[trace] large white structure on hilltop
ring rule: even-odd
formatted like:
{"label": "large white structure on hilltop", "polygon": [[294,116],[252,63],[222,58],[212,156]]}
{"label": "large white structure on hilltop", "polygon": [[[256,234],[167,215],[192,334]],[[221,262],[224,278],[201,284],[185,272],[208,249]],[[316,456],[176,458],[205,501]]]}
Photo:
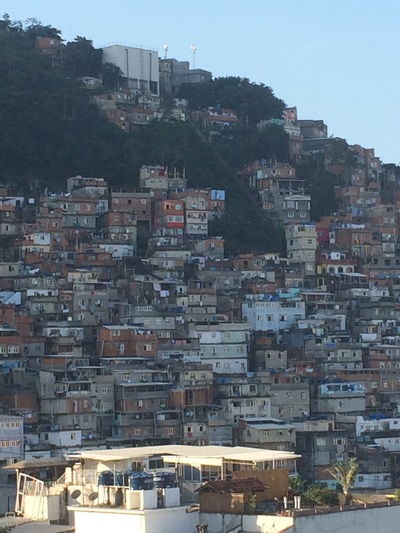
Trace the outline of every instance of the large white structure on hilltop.
{"label": "large white structure on hilltop", "polygon": [[122,73],[123,77],[127,79],[129,88],[138,94],[143,94],[159,96],[159,65],[158,52],[153,50],[120,45],[112,45],[103,48],[103,62],[107,62],[112,63],[119,67]]}

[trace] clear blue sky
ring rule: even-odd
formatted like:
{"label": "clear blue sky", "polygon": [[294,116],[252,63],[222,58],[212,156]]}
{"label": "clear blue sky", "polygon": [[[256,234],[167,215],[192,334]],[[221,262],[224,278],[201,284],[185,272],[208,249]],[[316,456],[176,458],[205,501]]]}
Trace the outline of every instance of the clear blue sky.
{"label": "clear blue sky", "polygon": [[1,15],[7,12],[14,21],[34,17],[61,30],[65,40],[71,40],[78,35],[91,39],[97,47],[118,42],[125,44],[140,45],[158,50],[161,56],[164,43],[169,45],[168,57],[192,61],[191,44],[197,45],[196,67],[211,70],[214,76],[238,75],[268,85],[290,106],[297,106],[300,119],[322,119],[327,123],[329,134],[345,138],[349,143],[375,149],[376,154],[386,163],[400,163],[400,144],[399,109],[396,103],[399,95],[400,75],[398,63],[400,54],[400,0],[244,0],[118,0],[113,2],[102,0],[0,0]]}

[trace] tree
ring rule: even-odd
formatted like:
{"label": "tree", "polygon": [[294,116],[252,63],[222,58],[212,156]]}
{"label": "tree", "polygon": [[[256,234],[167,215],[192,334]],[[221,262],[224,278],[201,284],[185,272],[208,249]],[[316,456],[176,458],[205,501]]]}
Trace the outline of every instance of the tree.
{"label": "tree", "polygon": [[272,89],[262,84],[257,84],[246,78],[232,76],[228,77],[221,77],[205,83],[195,84],[185,84],[180,87],[178,97],[189,99],[189,105],[191,109],[203,109],[213,106],[219,106],[232,109],[236,112],[240,122],[247,125],[256,125],[261,119],[281,118],[283,109],[285,105],[283,101],[275,96]]}
{"label": "tree", "polygon": [[341,485],[345,499],[345,504],[349,504],[351,500],[351,494],[350,489],[353,483],[359,468],[358,462],[355,458],[351,458],[345,463],[336,463],[329,468],[326,469],[327,472],[331,474],[334,479]]}
{"label": "tree", "polygon": [[114,90],[119,87],[122,83],[123,78],[121,69],[116,65],[109,62],[105,62],[102,67],[102,82],[104,88],[110,90]]}
{"label": "tree", "polygon": [[302,494],[302,502],[304,506],[337,506],[339,502],[338,501],[338,496],[337,492],[333,490],[326,487],[318,486],[311,486],[307,491]]}
{"label": "tree", "polygon": [[58,29],[49,25],[43,25],[40,21],[35,18],[30,18],[25,21],[24,27],[24,31],[31,41],[35,43],[38,38],[42,38],[46,37],[54,39],[61,39],[61,31]]}
{"label": "tree", "polygon": [[85,76],[97,78],[101,76],[102,70],[102,49],[96,49],[93,45],[92,41],[83,37],[77,36],[74,41],[67,43],[64,52],[64,57],[67,70],[75,77],[81,77]]}

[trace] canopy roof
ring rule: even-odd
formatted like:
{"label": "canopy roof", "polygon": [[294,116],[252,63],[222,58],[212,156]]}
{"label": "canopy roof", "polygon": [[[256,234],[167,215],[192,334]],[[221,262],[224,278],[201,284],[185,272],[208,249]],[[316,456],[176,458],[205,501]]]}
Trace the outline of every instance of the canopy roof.
{"label": "canopy roof", "polygon": [[104,463],[121,461],[126,460],[135,460],[148,458],[154,456],[162,456],[164,462],[171,463],[198,465],[221,465],[225,462],[239,462],[243,463],[266,462],[274,462],[280,460],[292,460],[301,457],[291,452],[247,447],[209,446],[171,445],[158,446],[134,447],[116,449],[84,451],[73,456],[76,460],[83,459],[98,461]]}
{"label": "canopy roof", "polygon": [[51,458],[47,458],[24,460],[3,467],[3,469],[10,470],[20,470],[41,468],[61,466],[62,467],[66,467],[71,465],[71,463],[63,458],[57,457],[53,457]]}

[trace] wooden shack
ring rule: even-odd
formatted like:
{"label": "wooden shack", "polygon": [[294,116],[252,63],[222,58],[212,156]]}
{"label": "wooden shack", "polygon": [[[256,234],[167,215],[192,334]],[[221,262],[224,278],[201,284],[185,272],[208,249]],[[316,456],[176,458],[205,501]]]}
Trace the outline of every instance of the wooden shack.
{"label": "wooden shack", "polygon": [[231,477],[235,480],[242,480],[250,475],[260,481],[265,484],[266,488],[263,494],[257,494],[257,502],[261,502],[271,500],[275,498],[281,499],[288,495],[289,483],[289,470],[286,468],[281,468],[277,469],[268,469],[264,470],[258,469],[253,469],[250,471],[234,471]]}
{"label": "wooden shack", "polygon": [[207,513],[242,514],[250,512],[255,505],[255,494],[264,492],[266,489],[266,484],[255,478],[245,478],[247,479],[209,481],[197,489],[200,501],[200,512]]}

